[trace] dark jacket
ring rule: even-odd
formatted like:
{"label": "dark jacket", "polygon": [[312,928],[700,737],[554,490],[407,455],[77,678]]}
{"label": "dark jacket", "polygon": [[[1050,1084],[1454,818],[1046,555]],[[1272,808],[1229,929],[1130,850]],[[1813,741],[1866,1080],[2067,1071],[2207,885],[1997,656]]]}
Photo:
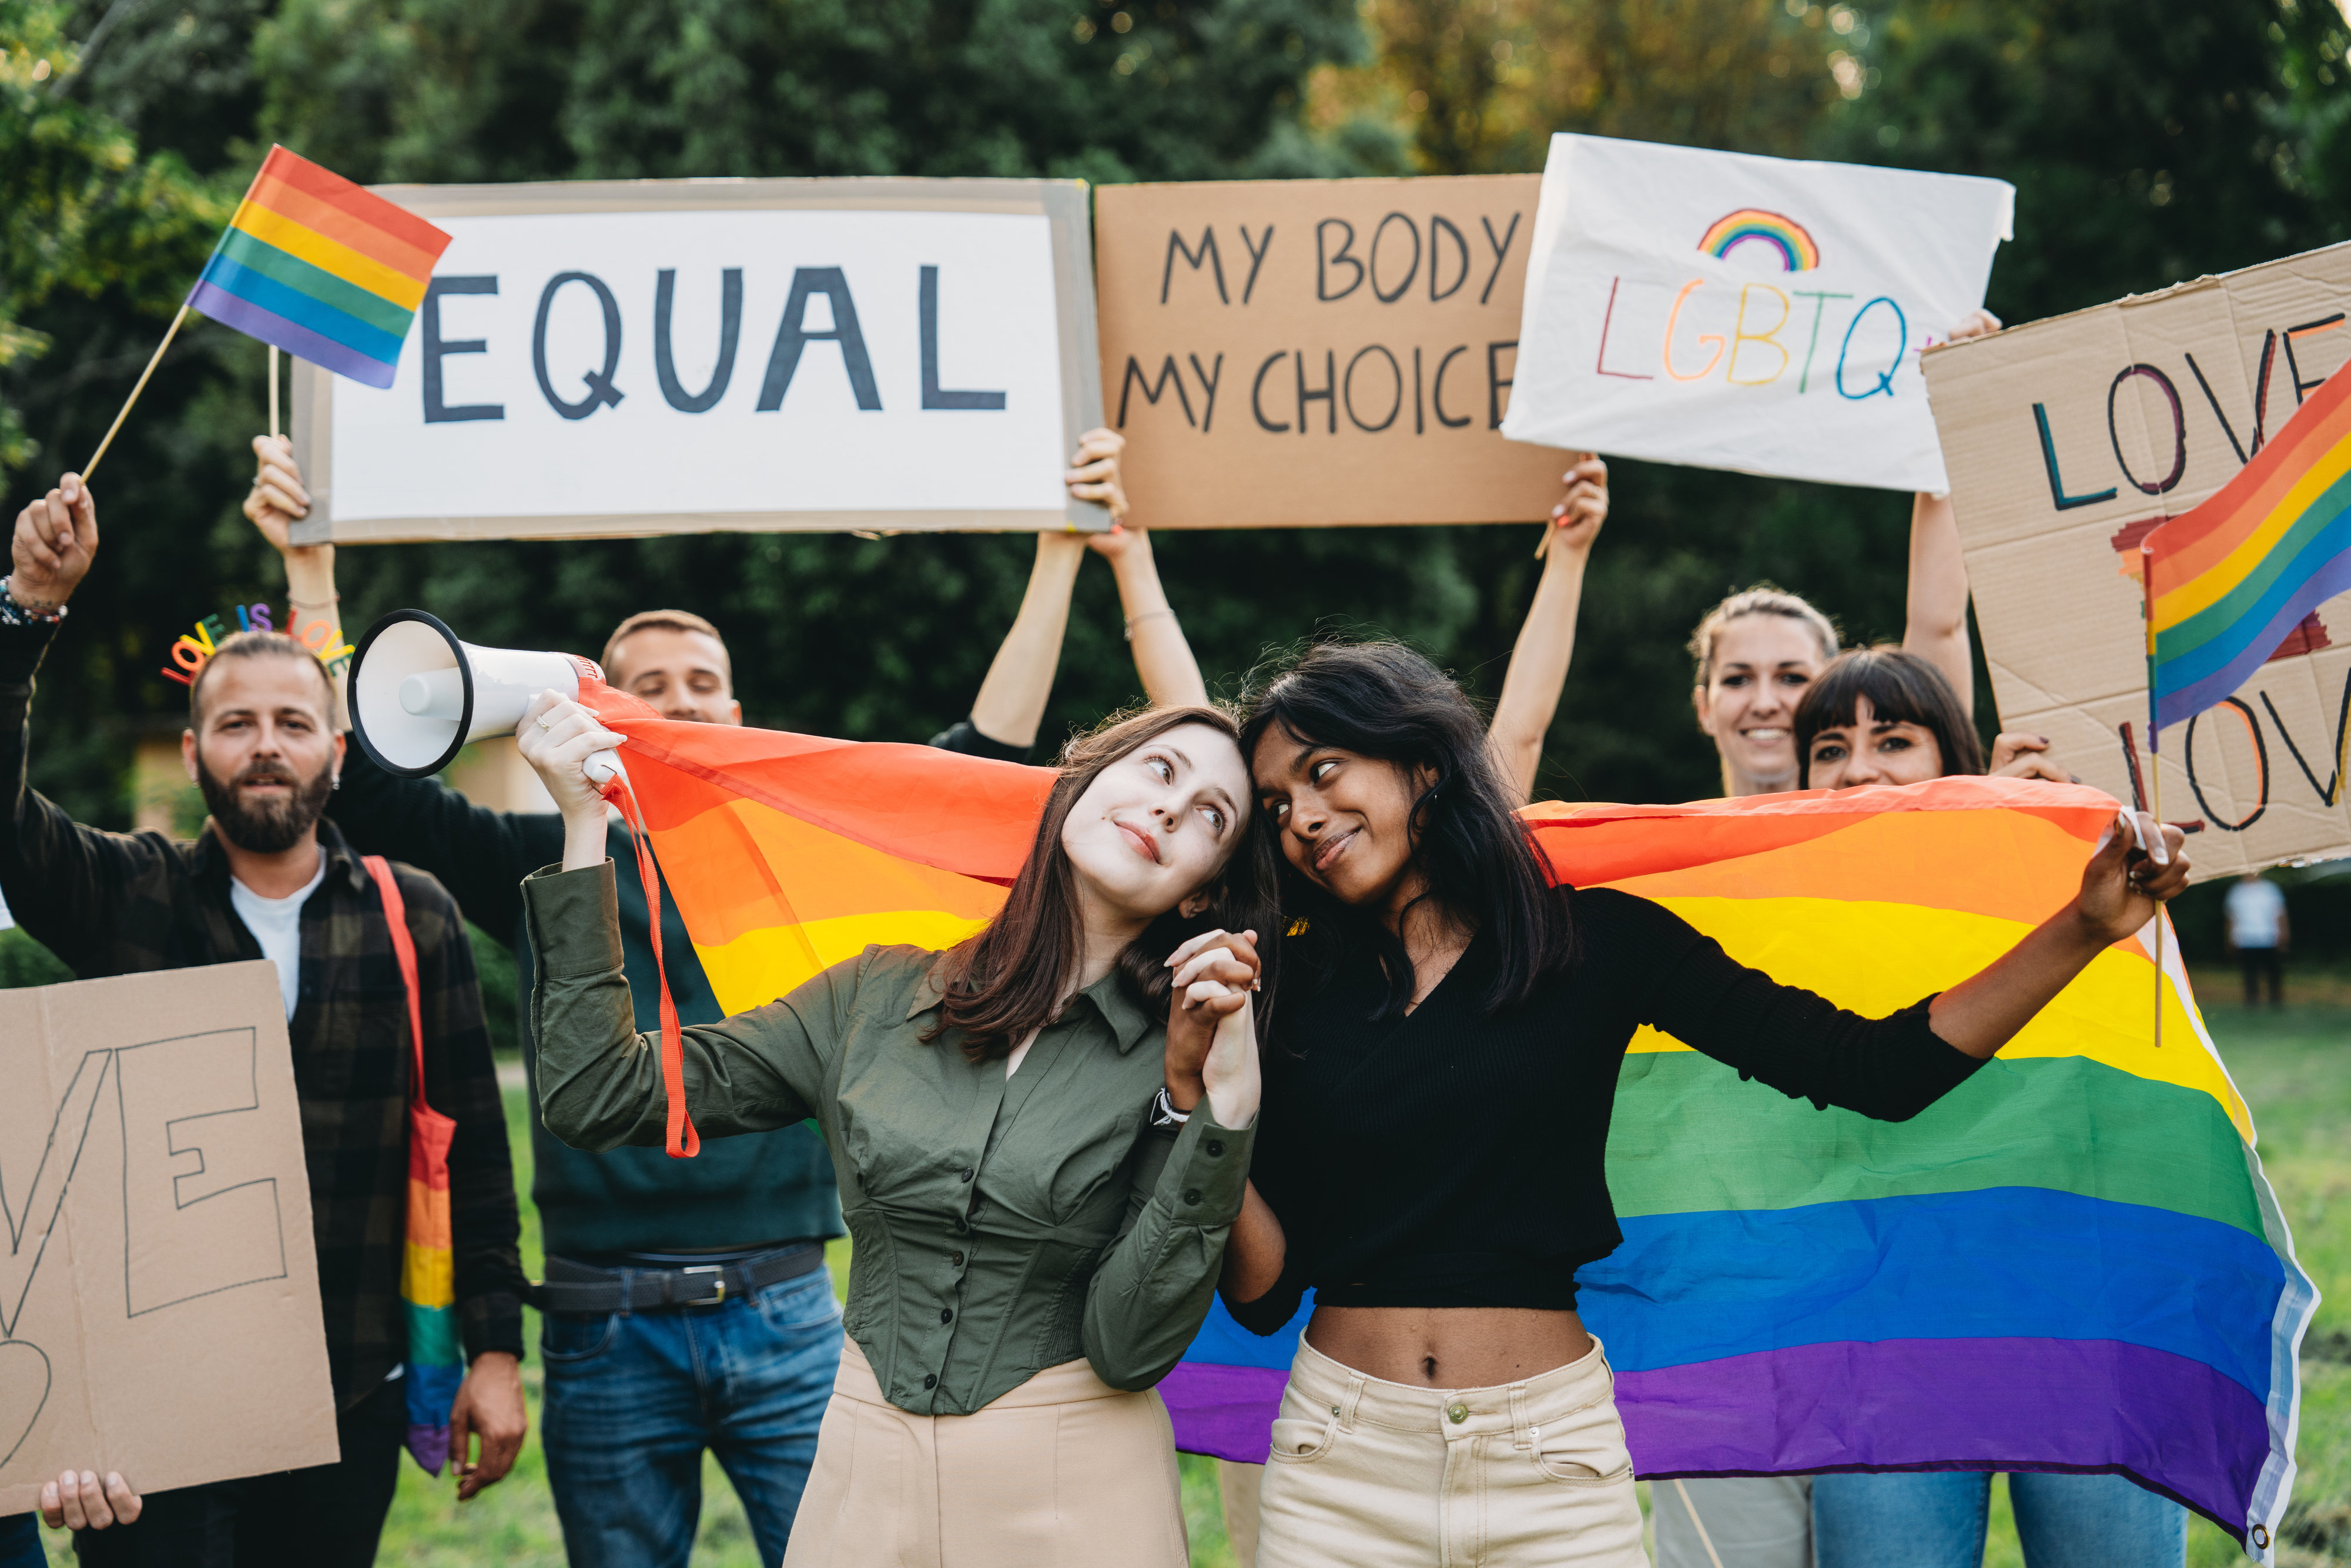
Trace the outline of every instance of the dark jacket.
{"label": "dark jacket", "polygon": [[[405,991],[375,883],[330,821],[318,829],[327,874],[301,910],[299,998],[288,1030],[302,1122],[327,1346],[339,1403],[346,1408],[376,1389],[407,1354],[400,1290],[406,1214],[411,1058]],[[0,886],[17,922],[83,979],[264,957],[231,904],[227,857],[210,829],[192,842],[153,832],[108,833],[78,823],[26,784],[33,681],[54,626],[0,626],[0,768],[12,798],[0,831]],[[470,947],[455,903],[428,874],[395,866],[419,967],[427,1100],[458,1124],[450,1154],[455,1292],[466,1355],[523,1350],[517,1213],[503,1112]]]}

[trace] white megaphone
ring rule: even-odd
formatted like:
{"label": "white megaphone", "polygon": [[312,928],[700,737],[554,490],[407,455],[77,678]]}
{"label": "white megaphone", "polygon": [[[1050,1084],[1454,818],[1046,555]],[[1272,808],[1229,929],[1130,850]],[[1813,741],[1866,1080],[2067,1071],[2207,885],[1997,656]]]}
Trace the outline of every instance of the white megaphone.
{"label": "white megaphone", "polygon": [[[515,732],[531,701],[545,689],[577,700],[581,676],[601,681],[603,672],[594,661],[563,653],[478,647],[463,642],[440,620],[419,610],[398,610],[371,625],[354,653],[348,686],[354,735],[364,752],[385,770],[407,778],[440,772],[468,742]],[[588,779],[600,784],[624,772],[616,752],[609,749],[589,755],[581,766]]]}

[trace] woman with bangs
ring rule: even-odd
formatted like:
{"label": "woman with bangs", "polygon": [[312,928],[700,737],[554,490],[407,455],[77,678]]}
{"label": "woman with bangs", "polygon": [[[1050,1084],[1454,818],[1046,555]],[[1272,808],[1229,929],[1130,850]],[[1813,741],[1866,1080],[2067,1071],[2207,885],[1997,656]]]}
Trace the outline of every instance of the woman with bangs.
{"label": "woman with bangs", "polygon": [[[1850,651],[1831,663],[1806,692],[1794,715],[1802,788],[1827,789],[1903,785],[1986,771],[1980,744],[1948,683],[1935,667],[1900,649]],[[1813,1533],[1818,1568],[1974,1568],[1982,1561],[1990,1509],[1990,1472],[1823,1475],[1812,1481]],[[2185,1562],[2186,1509],[2119,1476],[2017,1472],[2008,1478],[2013,1515],[2028,1568],[2179,1568]]]}
{"label": "woman with bangs", "polygon": [[[1187,936],[1211,930],[1271,930],[1277,861],[1257,812],[1233,718],[1211,707],[1173,707],[1118,721],[1067,747],[1031,849],[999,913],[982,931],[942,955],[910,946],[871,946],[767,1006],[684,1031],[684,1092],[705,1137],[756,1133],[813,1117],[826,1137],[854,1246],[841,1365],[784,1561],[794,1565],[955,1562],[984,1568],[1102,1561],[1179,1568],[1188,1558],[1169,1417],[1154,1386],[1181,1357],[1208,1309],[1251,1156],[1260,1090],[1252,990],[1258,970],[1218,947],[1171,967]],[[585,757],[622,742],[583,707],[543,693],[520,727],[521,747],[564,812],[565,857],[523,884],[538,975],[531,1002],[545,1124],[574,1147],[657,1146],[665,1133],[660,1035],[638,1034],[622,963],[602,800],[580,772]]]}
{"label": "woman with bangs", "polygon": [[[1264,1054],[1264,1123],[1220,1286],[1234,1318],[1261,1334],[1283,1326],[1310,1286],[1317,1296],[1274,1429],[1259,1521],[1258,1568],[1423,1568],[1428,1563],[1646,1565],[1639,1510],[1604,1353],[1575,1312],[1575,1270],[1620,1241],[1604,1169],[1607,1129],[1621,1059],[1635,1028],[1649,1023],[1782,1093],[1896,1121],[1915,1114],[1970,1075],[2110,942],[2137,928],[2187,881],[2178,832],[2137,819],[2153,856],[2123,831],[2086,867],[2078,897],[1979,975],[1885,1019],[1866,1019],[1744,967],[1663,906],[1619,891],[1552,886],[1471,703],[1453,682],[1407,648],[1319,646],[1256,686],[1242,734],[1259,803],[1281,852],[1285,936]],[[1179,982],[1209,952],[1254,964],[1255,940],[1217,931],[1195,937],[1170,955]]]}

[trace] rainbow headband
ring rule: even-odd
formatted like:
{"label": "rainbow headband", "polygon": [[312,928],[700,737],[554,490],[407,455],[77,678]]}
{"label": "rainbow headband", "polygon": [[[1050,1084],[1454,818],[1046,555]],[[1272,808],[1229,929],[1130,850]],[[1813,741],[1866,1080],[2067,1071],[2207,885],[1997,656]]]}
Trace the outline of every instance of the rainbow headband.
{"label": "rainbow headband", "polygon": [[1712,225],[1699,241],[1698,249],[1719,259],[1727,258],[1731,250],[1741,245],[1757,244],[1771,247],[1781,258],[1783,271],[1792,273],[1813,269],[1820,264],[1820,249],[1807,229],[1786,215],[1761,209],[1742,209],[1726,215]]}
{"label": "rainbow headband", "polygon": [[[220,643],[234,633],[219,614],[206,616],[195,623],[190,632],[182,634],[169,649],[169,661],[158,673],[183,685],[191,685]],[[316,655],[330,674],[340,671],[356,651],[343,641],[336,621],[322,616],[303,622],[289,604],[286,632]],[[235,632],[277,632],[267,603],[235,604],[231,610],[238,622]]]}

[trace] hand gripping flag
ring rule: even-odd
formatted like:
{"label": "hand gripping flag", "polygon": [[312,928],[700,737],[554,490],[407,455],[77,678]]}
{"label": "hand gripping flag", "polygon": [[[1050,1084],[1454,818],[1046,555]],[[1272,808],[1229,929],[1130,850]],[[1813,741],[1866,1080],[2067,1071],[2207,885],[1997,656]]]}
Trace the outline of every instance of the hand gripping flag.
{"label": "hand gripping flag", "polygon": [[281,147],[272,148],[185,303],[222,324],[379,390],[392,387],[403,340],[438,260],[453,236],[381,197]]}
{"label": "hand gripping flag", "polygon": [[2153,734],[2222,702],[2270,659],[2297,624],[2328,598],[2351,589],[2351,376],[2336,372],[2303,404],[2279,432],[2234,477],[2197,507],[2151,531],[2144,540]]}
{"label": "hand gripping flag", "polygon": [[[1991,1064],[1917,1119],[1891,1124],[1788,1099],[1651,1030],[1635,1037],[1620,1075],[1608,1164],[1625,1243],[1581,1274],[1583,1312],[1609,1347],[1635,1466],[1654,1477],[1951,1469],[2120,1472],[2210,1517],[2264,1561],[2289,1496],[2298,1397],[2294,1354],[2316,1301],[2257,1158],[2251,1118],[2214,1051],[2168,942],[2164,1046],[2152,1044],[2153,930],[2105,951]],[[1885,1014],[1973,974],[2068,900],[2116,804],[2085,788],[1957,777],[1917,786],[1659,807],[1538,805],[1527,818],[1562,879],[1654,897],[1720,941],[1733,957],[1865,1013]],[[1051,774],[915,747],[862,745],[660,720],[635,700],[596,689],[582,696],[620,734],[653,846],[724,1006],[754,1007],[872,941],[949,945],[991,914],[1029,849]],[[1162,1385],[1183,1448],[1260,1461],[1299,1326],[1271,1340],[1247,1336],[1217,1308],[1185,1362]]]}

